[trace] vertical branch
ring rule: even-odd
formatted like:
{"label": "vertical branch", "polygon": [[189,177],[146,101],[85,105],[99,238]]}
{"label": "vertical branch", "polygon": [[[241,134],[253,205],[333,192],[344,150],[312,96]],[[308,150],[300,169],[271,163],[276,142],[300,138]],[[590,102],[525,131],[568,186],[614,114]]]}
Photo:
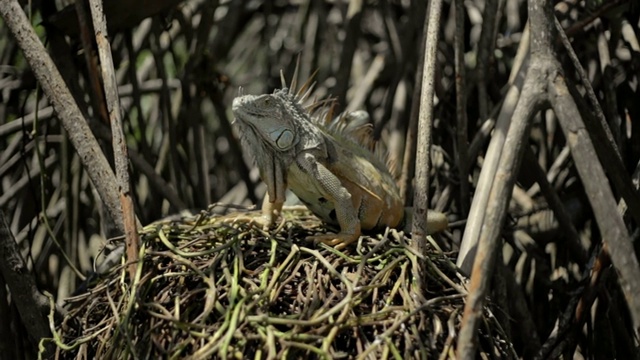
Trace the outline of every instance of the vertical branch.
{"label": "vertical branch", "polygon": [[[523,79],[518,78],[518,83],[511,86],[505,97],[504,102],[500,111],[490,143],[485,155],[484,161],[476,187],[476,191],[472,200],[467,223],[461,243],[456,264],[467,275],[471,274],[471,270],[476,249],[483,223],[491,189],[495,180],[498,163],[503,153],[504,142],[509,129],[511,120],[521,94],[520,88],[524,85],[519,82]],[[475,152],[469,151],[470,154]]]}
{"label": "vertical branch", "polygon": [[407,129],[406,142],[402,164],[402,169],[399,183],[400,193],[405,203],[409,205],[412,201],[412,188],[411,183],[415,170],[416,137],[418,126],[418,120],[420,108],[420,102],[416,100],[419,99],[422,84],[422,80],[424,71],[425,47],[427,35],[428,23],[423,20],[423,30],[418,54],[417,69],[415,76],[415,82],[412,94],[412,98],[409,121]]}
{"label": "vertical branch", "polygon": [[494,38],[496,23],[499,18],[498,9],[498,2],[503,0],[486,0],[483,14],[482,29],[478,45],[478,53],[477,57],[478,61],[477,71],[478,83],[478,95],[479,113],[480,119],[484,120],[488,117],[489,109],[489,104],[487,92],[487,80],[489,76],[489,64],[491,60],[495,43]]}
{"label": "vertical branch", "polygon": [[159,109],[163,111],[158,115],[161,119],[163,130],[163,135],[167,138],[163,138],[163,150],[168,153],[170,164],[164,164],[169,174],[170,183],[175,187],[179,194],[184,197],[188,192],[185,186],[181,186],[183,179],[178,177],[181,168],[179,152],[178,150],[180,146],[178,140],[179,135],[175,130],[177,126],[171,107],[171,99],[170,92],[168,88],[168,77],[164,61],[165,50],[161,41],[162,30],[156,20],[153,21],[153,35],[150,40],[152,52],[155,63],[158,76],[162,81],[159,101],[160,103]]}
{"label": "vertical branch", "polygon": [[[509,128],[513,113],[521,93],[528,64],[528,52],[529,44],[528,37],[524,37],[521,42],[516,55],[516,59],[509,78],[510,87],[499,110],[490,143],[485,155],[484,160],[467,218],[467,222],[456,263],[466,275],[470,274],[481,229],[483,223],[489,195],[494,181],[499,159],[502,155],[505,138]],[[491,134],[492,120],[486,120],[469,146],[468,155],[467,172],[471,168],[479,152],[483,137]],[[525,27],[525,34],[529,34]]]}
{"label": "vertical branch", "polygon": [[[196,160],[195,165],[198,177],[198,188],[196,191],[202,195],[202,197],[195,197],[196,205],[200,207],[205,207],[211,203],[211,182],[209,174],[209,160],[210,154],[207,153],[206,142],[206,138],[207,134],[203,125],[204,122],[197,110],[201,105],[202,101],[201,97],[191,96],[189,84],[195,81],[189,78],[191,76],[196,76],[200,73],[193,70],[198,66],[202,67],[206,60],[204,53],[211,29],[213,25],[214,15],[216,9],[218,5],[218,1],[211,1],[203,6],[195,38],[190,44],[191,50],[191,57],[185,66],[182,94],[186,105],[186,116],[192,128],[192,132],[194,141],[194,156]],[[200,80],[194,82],[200,85]]]}
{"label": "vertical branch", "polygon": [[[547,22],[547,17],[554,18],[552,4],[549,0],[528,0],[528,11],[530,27],[530,52],[533,59],[532,62],[538,61],[549,60],[549,57],[553,58],[555,54],[553,50],[553,45],[552,41],[555,37],[555,26]],[[544,65],[549,66],[552,64],[546,63],[537,65]]]}
{"label": "vertical branch", "polygon": [[357,41],[360,34],[360,22],[363,12],[363,0],[353,0],[349,2],[346,19],[347,27],[345,30],[346,36],[342,48],[340,60],[339,69],[336,75],[337,81],[335,93],[340,107],[343,108],[346,106],[346,95],[350,80],[354,54],[357,46]]}
{"label": "vertical branch", "polygon": [[106,21],[100,0],[90,0],[90,7],[95,33],[105,91],[105,97],[112,133],[115,165],[119,192],[120,201],[122,208],[126,243],[128,268],[131,281],[135,278],[136,266],[138,255],[138,237],[136,225],[136,221],[130,189],[128,166],[128,151],[122,127],[120,102],[118,96],[116,79],[106,25]]}
{"label": "vertical branch", "polygon": [[94,55],[94,49],[91,32],[92,26],[87,23],[88,17],[85,6],[86,6],[85,1],[76,1],[75,5],[78,21],[80,37],[82,42],[84,56],[87,66],[89,83],[92,91],[90,94],[92,101],[102,121],[107,122],[108,120],[108,111],[104,102],[104,93],[98,72],[98,65],[96,57]]}
{"label": "vertical branch", "polygon": [[507,209],[525,148],[527,144],[526,138],[529,133],[531,119],[539,104],[542,91],[544,75],[539,69],[531,69],[524,84],[522,94],[515,109],[512,122],[507,134],[493,184],[489,194],[486,212],[480,233],[469,286],[469,292],[465,306],[458,343],[458,358],[463,359],[474,359],[476,350],[476,331],[481,320],[483,308],[495,266],[496,255],[499,250],[499,235],[506,216]]}
{"label": "vertical branch", "polygon": [[456,74],[455,78],[456,90],[456,118],[457,152],[460,183],[460,212],[464,218],[468,213],[470,201],[469,199],[470,193],[468,177],[469,173],[467,164],[469,160],[467,156],[468,148],[468,142],[467,135],[468,129],[466,111],[466,93],[465,76],[466,78],[464,55],[464,19],[465,17],[463,0],[455,0],[455,24],[456,28],[454,41],[455,51],[455,70]]}
{"label": "vertical branch", "polygon": [[[433,100],[435,89],[435,70],[442,5],[442,0],[433,0],[428,8],[428,20],[427,35],[425,39],[425,54],[423,67],[422,92],[420,100],[420,110],[418,128],[416,167],[416,185],[414,193],[414,212],[412,232],[413,241],[412,245],[417,254],[426,254],[426,245],[429,181],[429,154],[431,139],[431,132],[433,120]],[[426,276],[424,263],[419,259],[414,266],[414,276],[416,276],[417,289],[420,295],[424,294]]]}

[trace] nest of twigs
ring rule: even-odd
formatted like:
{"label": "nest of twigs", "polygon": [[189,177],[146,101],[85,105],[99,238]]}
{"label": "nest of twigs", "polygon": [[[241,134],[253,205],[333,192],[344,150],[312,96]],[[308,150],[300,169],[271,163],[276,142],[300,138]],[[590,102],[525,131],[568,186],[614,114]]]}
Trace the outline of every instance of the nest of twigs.
{"label": "nest of twigs", "polygon": [[[283,221],[276,231],[264,232],[253,225],[248,214],[217,216],[204,213],[194,217],[154,223],[144,228],[137,278],[131,283],[123,267],[110,272],[86,292],[67,301],[69,311],[58,328],[58,353],[63,358],[323,358],[449,358],[454,356],[455,339],[464,304],[464,284],[448,254],[442,253],[434,242],[426,256],[430,277],[425,300],[414,295],[412,270],[417,258],[410,248],[407,238],[392,229],[381,235],[362,237],[358,244],[342,251],[304,241],[305,237],[324,229],[317,219],[305,212],[285,212]],[[495,319],[485,310],[485,320],[480,328],[480,350],[496,356],[512,353]]]}

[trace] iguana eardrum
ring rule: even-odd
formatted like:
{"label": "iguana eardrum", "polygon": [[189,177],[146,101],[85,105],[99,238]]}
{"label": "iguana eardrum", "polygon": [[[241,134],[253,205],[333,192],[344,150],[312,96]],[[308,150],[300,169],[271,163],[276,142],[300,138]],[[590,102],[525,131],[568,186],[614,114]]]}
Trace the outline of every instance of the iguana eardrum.
{"label": "iguana eardrum", "polygon": [[[261,179],[267,184],[267,193],[263,203],[261,224],[266,227],[270,226],[281,211],[285,198],[285,191],[287,187],[317,216],[323,221],[340,227],[340,233],[311,236],[309,240],[319,241],[340,249],[357,240],[363,230],[374,230],[389,227],[410,229],[411,209],[405,209],[397,186],[388,168],[380,158],[367,148],[366,140],[362,139],[362,127],[354,128],[345,125],[344,119],[327,124],[316,108],[328,102],[320,101],[306,107],[302,104],[310,93],[308,82],[296,93],[294,80],[289,91],[283,78],[283,87],[272,94],[255,96],[241,94],[233,100],[232,108],[244,147],[251,152],[260,171]],[[448,225],[446,215],[429,210],[428,219],[428,233],[444,230]]]}

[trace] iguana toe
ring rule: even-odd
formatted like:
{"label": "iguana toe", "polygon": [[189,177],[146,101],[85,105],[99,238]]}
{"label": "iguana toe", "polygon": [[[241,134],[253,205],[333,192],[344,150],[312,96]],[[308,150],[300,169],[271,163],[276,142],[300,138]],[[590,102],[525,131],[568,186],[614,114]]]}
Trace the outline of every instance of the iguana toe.
{"label": "iguana toe", "polygon": [[263,231],[268,231],[269,229],[273,224],[274,223],[273,218],[263,215],[259,217],[257,217],[253,220],[255,224],[261,227]]}
{"label": "iguana toe", "polygon": [[260,228],[265,231],[268,231],[273,222],[272,223],[272,219],[269,219],[263,215],[247,214],[237,215],[228,218],[223,222],[232,223],[250,223],[255,224],[256,227]]}
{"label": "iguana toe", "polygon": [[308,240],[316,242],[321,242],[329,246],[334,246],[338,251],[344,248],[350,244],[358,240],[359,236],[356,234],[339,233],[337,234],[328,234],[316,235],[307,237],[307,241]]}

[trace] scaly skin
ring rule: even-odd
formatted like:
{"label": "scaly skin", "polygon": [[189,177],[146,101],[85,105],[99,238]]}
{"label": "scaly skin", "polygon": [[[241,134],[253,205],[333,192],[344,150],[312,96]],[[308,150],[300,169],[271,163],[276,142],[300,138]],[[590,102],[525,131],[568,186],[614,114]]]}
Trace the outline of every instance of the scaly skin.
{"label": "scaly skin", "polygon": [[[263,213],[262,225],[269,227],[280,213],[285,198],[284,193],[287,187],[317,216],[323,221],[340,227],[340,233],[311,236],[310,240],[319,241],[340,249],[356,241],[364,230],[376,230],[388,227],[399,228],[410,228],[410,213],[405,210],[397,185],[385,164],[373,153],[357,142],[355,134],[358,130],[351,129],[347,126],[327,126],[312,118],[308,110],[301,105],[304,96],[295,95],[284,88],[273,93],[258,96],[246,95],[236,97],[233,102],[233,110],[244,147],[252,153],[260,170],[261,177],[268,189],[262,209]],[[431,233],[447,228],[446,215],[431,210],[428,215],[428,230]]]}

